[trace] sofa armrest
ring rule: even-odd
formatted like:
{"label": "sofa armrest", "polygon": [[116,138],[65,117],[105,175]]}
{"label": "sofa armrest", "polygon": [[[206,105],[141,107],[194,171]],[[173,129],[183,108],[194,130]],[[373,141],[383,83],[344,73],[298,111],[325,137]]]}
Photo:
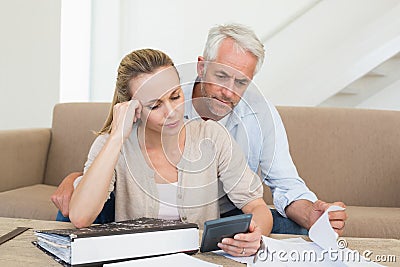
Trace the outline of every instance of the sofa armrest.
{"label": "sofa armrest", "polygon": [[43,182],[47,159],[48,152],[51,139],[51,129],[25,129],[21,130],[0,130],[0,192],[25,186],[41,183]]}

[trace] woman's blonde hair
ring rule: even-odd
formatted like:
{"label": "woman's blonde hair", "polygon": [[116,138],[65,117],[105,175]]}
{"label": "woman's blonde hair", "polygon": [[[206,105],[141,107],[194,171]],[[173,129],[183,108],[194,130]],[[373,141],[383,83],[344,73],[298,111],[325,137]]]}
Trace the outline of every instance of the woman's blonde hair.
{"label": "woman's blonde hair", "polygon": [[139,50],[136,50],[125,56],[120,63],[118,70],[117,78],[113,100],[109,112],[108,116],[102,128],[98,133],[99,134],[111,133],[111,125],[113,118],[113,107],[118,103],[129,101],[132,97],[129,86],[131,80],[142,74],[148,74],[152,73],[161,67],[174,66],[173,62],[169,56],[159,50],[147,49],[143,49]]}

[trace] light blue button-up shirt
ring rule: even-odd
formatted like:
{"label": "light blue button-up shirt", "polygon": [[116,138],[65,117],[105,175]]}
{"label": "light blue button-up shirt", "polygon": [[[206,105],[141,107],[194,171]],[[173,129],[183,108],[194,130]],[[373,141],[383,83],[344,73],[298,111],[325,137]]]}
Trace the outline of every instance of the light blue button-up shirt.
{"label": "light blue button-up shirt", "polygon": [[[242,98],[224,123],[226,127],[242,149],[247,159],[250,168],[256,173],[260,166],[261,177],[265,184],[270,187],[273,197],[273,202],[276,209],[282,216],[287,217],[285,213],[285,208],[291,203],[296,200],[303,199],[315,202],[317,199],[316,195],[308,189],[304,182],[299,176],[290,154],[289,149],[286,132],[280,116],[275,107],[271,104],[258,92],[256,88],[249,86]],[[185,119],[191,119],[200,118],[192,104],[192,99],[193,83],[182,85],[185,97]],[[228,208],[225,203],[225,207],[221,207],[221,212],[225,212],[234,207]]]}

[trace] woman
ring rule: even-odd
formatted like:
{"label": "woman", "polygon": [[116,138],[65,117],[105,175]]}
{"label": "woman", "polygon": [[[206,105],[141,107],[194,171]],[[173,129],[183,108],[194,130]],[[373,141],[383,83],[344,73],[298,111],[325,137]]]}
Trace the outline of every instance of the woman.
{"label": "woman", "polygon": [[115,221],[143,217],[175,219],[197,223],[201,228],[206,220],[219,218],[219,207],[218,200],[226,194],[233,203],[245,213],[253,213],[253,218],[250,233],[240,234],[233,239],[224,239],[220,247],[232,255],[253,255],[259,247],[261,234],[268,235],[272,227],[272,215],[262,198],[263,191],[260,180],[249,168],[237,144],[232,141],[228,132],[216,122],[195,120],[185,123],[183,118],[184,106],[183,92],[179,84],[179,77],[171,59],[160,51],[148,49],[134,51],[123,58],[119,66],[115,92],[111,110],[103,128],[91,148],[82,178],[72,196],[69,213],[71,221],[76,227],[85,227],[91,224],[99,213],[111,192],[115,191]]}

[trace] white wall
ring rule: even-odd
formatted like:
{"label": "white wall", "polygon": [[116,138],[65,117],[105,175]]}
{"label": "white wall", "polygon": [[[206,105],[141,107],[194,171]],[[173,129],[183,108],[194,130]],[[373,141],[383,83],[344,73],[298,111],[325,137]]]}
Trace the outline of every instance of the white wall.
{"label": "white wall", "polygon": [[60,31],[60,0],[0,0],[0,31],[1,35],[0,50],[0,108],[1,120],[0,129],[26,128],[33,127],[49,127],[51,123],[52,108],[59,99]]}
{"label": "white wall", "polygon": [[118,64],[124,55],[135,49],[151,47],[162,50],[169,54],[176,64],[180,64],[195,61],[202,53],[209,28],[213,25],[232,22],[246,24],[253,28],[261,39],[268,37],[304,10],[318,2],[317,0],[254,0],[245,2],[237,0],[205,0],[197,2],[180,0],[162,1],[142,1],[122,0],[118,1],[96,0],[93,4],[93,23],[94,31],[92,53],[91,101],[110,101],[112,97]]}
{"label": "white wall", "polygon": [[[2,117],[1,129],[36,127],[50,127],[52,107],[60,101],[110,101],[114,88],[117,67],[123,55],[135,49],[149,47],[161,49],[167,52],[177,64],[194,61],[202,52],[208,29],[215,24],[234,22],[249,25],[266,44],[266,62],[255,80],[264,93],[273,103],[283,105],[317,105],[322,99],[334,94],[338,84],[344,84],[343,80],[339,83],[335,80],[339,73],[348,75],[347,80],[355,78],[380,55],[397,48],[400,17],[400,2],[395,0],[253,0],[245,2],[238,0],[205,0],[196,2],[180,0],[163,1],[123,0],[63,0],[64,6],[63,12],[67,11],[66,3],[80,5],[80,9],[69,8],[69,13],[78,23],[68,31],[68,25],[63,25],[63,50],[61,84],[60,94],[60,42],[61,0],[0,0],[0,26],[2,37],[0,44],[0,110]],[[363,107],[381,106],[393,99],[400,99],[400,90],[389,89],[363,103]],[[336,86],[324,88],[325,84]]]}
{"label": "white wall", "polygon": [[299,0],[269,1],[255,0],[247,2],[222,0],[218,1],[205,0],[195,7],[191,1],[178,0],[166,1],[136,1],[128,0],[112,1],[101,0],[94,3],[93,15],[108,21],[107,26],[95,17],[93,25],[95,34],[92,53],[91,101],[109,101],[112,97],[117,67],[121,58],[134,49],[149,47],[164,50],[179,64],[195,61],[202,52],[208,29],[215,24],[234,22],[249,25],[265,43],[267,52],[264,67],[256,77],[256,83],[265,96],[278,105],[305,105],[316,106],[400,50],[400,2],[396,0]]}
{"label": "white wall", "polygon": [[[2,37],[0,44],[0,90],[1,100],[0,111],[2,115],[2,123],[0,129],[39,127],[50,127],[52,108],[57,102],[91,101],[110,101],[113,92],[117,68],[122,56],[134,49],[146,47],[160,48],[170,54],[177,64],[195,60],[202,52],[208,28],[213,25],[228,22],[242,23],[251,26],[261,38],[266,38],[282,27],[304,10],[315,4],[319,0],[254,0],[244,3],[238,0],[223,0],[219,1],[205,0],[196,4],[192,1],[177,0],[165,1],[119,0],[112,1],[106,0],[0,0],[0,26]],[[62,52],[60,55],[60,33],[62,37]],[[61,13],[61,1],[63,6]]]}
{"label": "white wall", "polygon": [[90,90],[91,54],[91,36],[92,38],[91,20],[92,0],[62,0],[61,13],[61,19],[60,70],[60,102],[87,102],[90,98]]}
{"label": "white wall", "polygon": [[268,51],[266,65],[256,79],[257,83],[262,87],[264,92],[275,104],[284,105],[301,105],[314,106],[319,104],[400,51],[400,0],[324,0],[265,43]]}
{"label": "white wall", "polygon": [[107,102],[111,102],[116,76],[116,71],[122,55],[121,50],[121,33],[121,25],[125,18],[126,17],[119,13],[122,7],[120,1],[97,0],[92,2],[92,39],[91,62],[91,74],[89,78],[90,80],[90,101]]}
{"label": "white wall", "polygon": [[381,109],[396,110],[400,110],[400,80],[397,81],[376,94],[357,106],[357,107],[362,108]]}

